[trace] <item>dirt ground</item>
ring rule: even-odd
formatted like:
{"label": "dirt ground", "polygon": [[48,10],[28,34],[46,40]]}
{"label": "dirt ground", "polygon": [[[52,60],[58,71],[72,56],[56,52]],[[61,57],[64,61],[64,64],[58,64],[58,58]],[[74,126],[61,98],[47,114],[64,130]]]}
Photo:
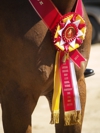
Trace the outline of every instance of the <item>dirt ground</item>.
{"label": "dirt ground", "polygon": [[[100,133],[100,105],[99,107],[100,99],[100,69],[99,71],[100,65],[100,58],[99,60],[100,54],[100,44],[94,44],[96,45],[92,45],[91,50],[90,60],[89,61],[88,68],[90,68],[94,69],[95,73],[95,75],[88,78],[86,78],[87,90],[87,100],[86,104],[84,120],[83,125],[82,133]],[[50,118],[50,114],[48,102],[45,97],[40,97],[39,101],[38,102],[37,106],[33,114],[32,115],[32,124],[33,132],[36,133],[55,133],[54,125],[49,124]],[[0,109],[0,133],[4,133],[3,130],[2,125],[2,121],[1,114],[2,116],[1,108]]]}

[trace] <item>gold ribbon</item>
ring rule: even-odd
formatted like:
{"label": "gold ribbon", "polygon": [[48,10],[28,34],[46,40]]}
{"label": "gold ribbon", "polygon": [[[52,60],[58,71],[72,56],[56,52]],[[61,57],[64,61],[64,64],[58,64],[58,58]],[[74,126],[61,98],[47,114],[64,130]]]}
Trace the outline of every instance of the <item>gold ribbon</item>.
{"label": "gold ribbon", "polygon": [[51,116],[52,114],[51,118],[51,122],[49,123],[54,124],[55,123],[59,123],[59,106],[60,102],[61,88],[61,83],[60,78],[59,67],[60,69],[59,65],[60,55],[59,51],[57,51],[56,56],[55,63],[54,78],[54,89],[52,103],[52,112]]}

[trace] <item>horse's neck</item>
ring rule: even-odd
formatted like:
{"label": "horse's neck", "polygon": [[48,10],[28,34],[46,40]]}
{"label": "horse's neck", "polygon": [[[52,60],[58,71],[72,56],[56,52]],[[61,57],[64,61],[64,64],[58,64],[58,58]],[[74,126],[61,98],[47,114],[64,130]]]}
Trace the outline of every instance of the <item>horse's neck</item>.
{"label": "horse's neck", "polygon": [[0,17],[1,15],[0,20],[1,18],[0,23],[1,25],[1,20],[4,25],[4,27],[8,27],[5,29],[8,30],[10,32],[12,32],[12,34],[17,33],[19,35],[21,34],[22,35],[26,33],[29,29],[37,23],[40,19],[39,17],[34,10],[28,0],[8,0],[10,1],[4,0],[0,0]]}
{"label": "horse's neck", "polygon": [[73,8],[75,4],[76,0],[52,0],[53,2],[61,13],[64,14],[69,12],[72,11]]}

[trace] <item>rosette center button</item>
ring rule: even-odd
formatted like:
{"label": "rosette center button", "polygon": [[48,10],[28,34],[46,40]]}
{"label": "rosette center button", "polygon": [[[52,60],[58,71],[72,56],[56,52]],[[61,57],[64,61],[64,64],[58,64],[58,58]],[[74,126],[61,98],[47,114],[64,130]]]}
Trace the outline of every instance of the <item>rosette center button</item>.
{"label": "rosette center button", "polygon": [[68,38],[69,39],[74,37],[76,32],[75,33],[75,29],[72,27],[70,27],[65,30],[65,34],[66,38]]}
{"label": "rosette center button", "polygon": [[65,42],[71,42],[72,41],[76,38],[77,34],[78,31],[76,26],[72,24],[68,25],[67,25],[63,31],[62,36],[62,37]]}

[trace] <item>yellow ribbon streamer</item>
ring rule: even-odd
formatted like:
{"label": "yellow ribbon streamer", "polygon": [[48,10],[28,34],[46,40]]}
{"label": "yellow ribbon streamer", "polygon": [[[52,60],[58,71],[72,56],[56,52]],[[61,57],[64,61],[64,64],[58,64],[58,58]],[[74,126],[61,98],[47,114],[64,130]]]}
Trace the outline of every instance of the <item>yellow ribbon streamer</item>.
{"label": "yellow ribbon streamer", "polygon": [[51,124],[58,123],[59,123],[59,106],[60,102],[61,88],[60,74],[59,71],[60,67],[59,67],[60,53],[61,52],[57,51],[56,56],[55,62],[54,77],[54,89],[52,103],[52,110],[51,123],[50,121]]}

